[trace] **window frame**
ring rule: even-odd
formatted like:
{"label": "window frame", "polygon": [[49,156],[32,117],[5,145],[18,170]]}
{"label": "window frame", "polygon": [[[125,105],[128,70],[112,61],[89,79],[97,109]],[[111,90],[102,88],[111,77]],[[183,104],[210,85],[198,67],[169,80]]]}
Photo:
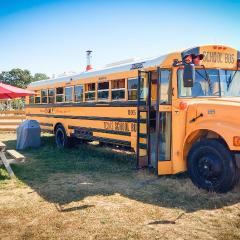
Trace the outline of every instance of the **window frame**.
{"label": "window frame", "polygon": [[[36,96],[33,95],[29,96],[29,104],[35,104],[35,97]],[[32,103],[30,99],[33,99],[33,101]]]}
{"label": "window frame", "polygon": [[[52,104],[56,103],[55,102],[55,88],[49,88],[51,89],[47,89],[48,93],[48,103]],[[49,95],[49,93],[52,89],[53,91],[53,95]],[[52,101],[54,102],[50,103],[49,98],[52,98],[54,100]]]}
{"label": "window frame", "polygon": [[[125,84],[126,86],[125,78],[121,78],[123,79],[117,79],[111,80],[111,96],[112,101],[122,101],[126,99],[126,95],[125,97],[126,92],[126,88]],[[113,99],[113,95],[112,94],[114,91],[123,91],[124,93],[124,97],[122,98],[117,99]],[[112,88],[114,80],[115,81],[123,81],[124,83],[124,88]]]}
{"label": "window frame", "polygon": [[[74,87],[72,86],[68,86],[64,88],[64,102],[67,103],[72,103],[74,99],[73,98],[73,93]],[[67,89],[71,89],[71,95],[70,93],[71,99],[70,101],[67,101],[66,97],[67,95],[66,94],[67,90],[66,92]]]}
{"label": "window frame", "polygon": [[[104,102],[109,101],[110,96],[109,92],[110,94],[110,81],[101,81],[103,82],[98,82],[97,85],[97,101],[100,102]],[[99,84],[100,84],[103,83],[108,83],[108,89],[103,89],[99,90]],[[100,93],[102,92],[108,92],[108,97],[106,98],[101,98],[99,97],[99,93]]]}
{"label": "window frame", "polygon": [[[158,99],[159,103],[159,104],[164,105],[172,105],[172,80],[173,72],[171,68],[160,68],[160,77],[161,75],[161,71],[169,71],[169,81],[168,96],[168,103],[161,103],[161,98],[162,94],[161,87],[162,84],[160,86],[160,99]],[[161,83],[162,83],[162,79],[161,78]]]}
{"label": "window frame", "polygon": [[[41,104],[48,104],[48,89],[41,89],[40,93],[41,95],[40,94],[41,98],[40,96],[41,100]],[[46,96],[44,96],[43,97],[42,92],[45,92],[46,90]],[[43,102],[43,98],[46,98],[46,102]]]}
{"label": "window frame", "polygon": [[135,90],[137,91],[136,99],[129,99],[129,83],[128,85],[129,81],[129,80],[133,80],[136,79],[137,81],[137,86],[138,84],[138,76],[136,77],[127,78],[127,101],[137,101],[138,100],[138,85],[136,89],[130,89],[132,90],[130,91]]}
{"label": "window frame", "polygon": [[[77,84],[79,85],[75,85],[74,88],[74,92],[73,93],[74,97],[73,101],[74,100],[73,102],[80,103],[84,102],[84,92],[85,94],[84,89],[84,84]],[[82,87],[82,100],[80,101],[76,101],[76,95],[75,91],[76,87]]]}
{"label": "window frame", "polygon": [[[65,88],[63,87],[56,87],[55,90],[55,103],[57,104],[61,103],[65,103],[64,102],[65,98],[64,100],[65,97]],[[63,89],[63,93],[61,94],[57,94],[57,90],[58,88],[62,88]],[[58,96],[62,96],[62,100],[64,101],[59,102],[58,100],[57,102],[57,98]]]}
{"label": "window frame", "polygon": [[[195,97],[191,96],[190,97],[186,96],[181,96],[179,90],[180,92],[179,83],[179,75],[178,75],[180,70],[183,70],[183,68],[179,67],[181,68],[178,68],[176,72],[177,72],[177,98],[180,99],[191,99],[204,98],[202,99],[211,98],[220,98],[221,96],[221,89],[219,89],[220,91],[220,95],[218,96],[199,96]],[[219,68],[206,68],[206,70],[211,69],[219,70]],[[220,80],[220,75],[219,77],[219,82]]]}
{"label": "window frame", "polygon": [[[85,83],[87,84],[84,84],[88,86],[90,84],[94,84],[95,88],[94,86],[95,90],[87,91],[86,90],[87,89],[85,85],[84,99],[85,97],[85,102],[95,102],[96,100],[96,82],[92,83]],[[86,94],[88,94],[89,93],[94,93],[94,99],[87,99]]]}

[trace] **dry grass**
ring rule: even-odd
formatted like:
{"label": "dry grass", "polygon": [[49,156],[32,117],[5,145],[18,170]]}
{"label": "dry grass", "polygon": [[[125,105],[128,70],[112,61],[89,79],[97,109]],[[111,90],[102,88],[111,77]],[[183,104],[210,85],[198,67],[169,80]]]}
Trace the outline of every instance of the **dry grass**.
{"label": "dry grass", "polygon": [[[232,192],[225,194],[208,193],[194,187],[186,175],[167,177],[156,177],[147,171],[134,171],[134,156],[114,153],[106,149],[95,146],[82,145],[77,149],[62,151],[57,150],[54,145],[53,138],[46,135],[43,139],[43,146],[36,150],[29,150],[22,152],[27,158],[25,165],[14,166],[14,170],[18,179],[13,181],[9,179],[4,169],[0,169],[0,239],[147,239],[218,239],[223,240],[240,239],[240,184]],[[9,148],[14,148],[16,135],[8,133],[0,134],[0,139],[6,142]]]}

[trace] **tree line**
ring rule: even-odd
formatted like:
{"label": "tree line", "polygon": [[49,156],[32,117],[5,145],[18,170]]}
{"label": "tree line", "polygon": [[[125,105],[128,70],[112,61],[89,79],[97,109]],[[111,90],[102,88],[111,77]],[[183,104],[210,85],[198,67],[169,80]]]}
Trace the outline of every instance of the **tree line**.
{"label": "tree line", "polygon": [[44,73],[36,73],[32,75],[30,71],[26,69],[15,68],[9,71],[2,71],[0,74],[0,82],[14,86],[25,89],[31,82],[40,80],[49,79],[49,77]]}

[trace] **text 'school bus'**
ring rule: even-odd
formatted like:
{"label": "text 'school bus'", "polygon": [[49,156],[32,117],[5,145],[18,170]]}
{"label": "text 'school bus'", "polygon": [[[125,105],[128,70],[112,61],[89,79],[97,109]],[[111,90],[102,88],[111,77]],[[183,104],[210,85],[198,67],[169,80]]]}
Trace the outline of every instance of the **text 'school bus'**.
{"label": "text 'school bus'", "polygon": [[71,142],[71,138],[78,138],[90,141],[94,140],[132,148],[137,153],[137,163],[139,167],[153,167],[158,175],[175,174],[187,170],[194,184],[204,189],[220,192],[226,192],[233,188],[239,179],[240,159],[240,52],[230,47],[217,45],[209,45],[188,49],[182,52],[177,52],[154,58],[112,66],[98,70],[92,70],[71,76],[39,81],[31,83],[28,89],[36,91],[36,95],[27,99],[26,112],[28,119],[34,119],[40,123],[42,130],[54,133],[58,147],[67,147]]}

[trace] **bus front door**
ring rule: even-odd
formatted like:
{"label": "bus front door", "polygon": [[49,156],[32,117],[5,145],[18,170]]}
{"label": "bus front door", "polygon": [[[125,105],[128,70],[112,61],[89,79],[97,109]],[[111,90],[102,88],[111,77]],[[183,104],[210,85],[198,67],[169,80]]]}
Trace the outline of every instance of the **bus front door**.
{"label": "bus front door", "polygon": [[143,71],[139,71],[138,74],[138,99],[137,124],[137,166],[138,168],[149,167],[151,166],[151,159],[149,154],[151,150],[150,141],[150,134],[149,123],[150,119],[149,114],[150,116],[151,98],[151,72]]}
{"label": "bus front door", "polygon": [[156,144],[155,153],[156,151],[155,160],[156,158],[155,165],[155,169],[157,174],[168,174],[172,172],[171,165],[171,140],[172,133],[171,135],[172,128],[171,130],[172,122],[172,108],[171,101],[172,97],[171,80],[171,69],[162,69],[158,68],[157,73],[157,99],[156,122]]}

